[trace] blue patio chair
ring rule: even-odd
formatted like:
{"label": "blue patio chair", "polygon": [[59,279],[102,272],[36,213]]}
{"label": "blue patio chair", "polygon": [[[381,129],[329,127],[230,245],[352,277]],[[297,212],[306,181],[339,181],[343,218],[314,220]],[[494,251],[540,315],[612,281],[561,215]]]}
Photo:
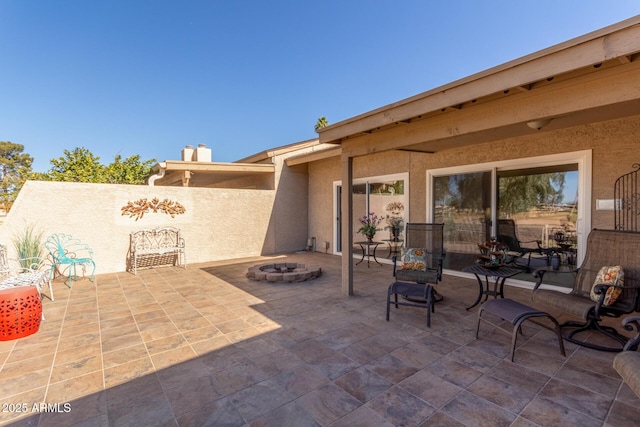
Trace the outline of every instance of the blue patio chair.
{"label": "blue patio chair", "polygon": [[94,278],[96,265],[92,257],[92,249],[86,244],[68,234],[52,234],[46,241],[45,246],[49,253],[52,259],[50,278],[53,279],[57,269],[62,275],[61,266],[68,266],[68,273],[67,286],[71,287],[73,279],[77,277],[76,265],[81,265],[84,273],[87,266],[93,266],[90,281],[93,282]]}

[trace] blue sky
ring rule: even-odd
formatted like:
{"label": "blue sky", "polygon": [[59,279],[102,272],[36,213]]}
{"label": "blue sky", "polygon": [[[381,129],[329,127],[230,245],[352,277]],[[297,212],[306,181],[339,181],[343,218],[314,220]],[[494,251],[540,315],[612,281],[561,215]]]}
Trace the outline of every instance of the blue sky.
{"label": "blue sky", "polygon": [[212,0],[208,1],[126,0],[0,0],[0,140],[22,144],[34,160],[34,171],[43,172],[51,168],[50,159],[62,156],[65,148],[86,147],[108,165],[117,153],[125,157],[138,153],[144,159],[177,160],[184,145],[206,144],[212,149],[214,161],[234,161],[266,149],[314,138],[314,125],[321,115],[332,124],[640,14],[640,2],[634,0],[488,1],[338,0],[317,1],[295,0]]}

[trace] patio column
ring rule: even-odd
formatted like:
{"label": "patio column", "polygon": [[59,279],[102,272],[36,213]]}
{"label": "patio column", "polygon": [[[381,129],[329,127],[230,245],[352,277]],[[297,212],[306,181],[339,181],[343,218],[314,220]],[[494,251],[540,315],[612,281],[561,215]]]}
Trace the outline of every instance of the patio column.
{"label": "patio column", "polygon": [[344,153],[341,156],[341,175],[342,179],[341,211],[342,260],[342,292],[346,295],[353,295],[353,157]]}

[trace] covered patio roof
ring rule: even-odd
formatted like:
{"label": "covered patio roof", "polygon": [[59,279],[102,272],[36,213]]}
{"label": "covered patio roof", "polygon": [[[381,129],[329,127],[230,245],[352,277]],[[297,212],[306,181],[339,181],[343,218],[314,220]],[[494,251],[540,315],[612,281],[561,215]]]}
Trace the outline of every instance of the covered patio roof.
{"label": "covered patio roof", "polygon": [[319,142],[341,145],[342,193],[342,219],[343,275],[342,284],[344,294],[353,294],[353,268],[351,261],[353,253],[353,205],[352,194],[353,158],[391,150],[431,153],[536,133],[550,131],[640,114],[640,15],[621,22],[397,102],[342,121],[319,130]]}
{"label": "covered patio roof", "polygon": [[[554,130],[582,124],[628,116],[640,112],[640,89],[636,84],[640,66],[640,15],[624,21],[408,98],[320,129],[320,143],[342,144],[348,156],[356,156],[392,149],[426,152],[432,152],[537,132],[538,128],[526,126],[528,122],[551,119],[543,130]],[[612,78],[621,83],[602,90],[602,80]],[[581,97],[569,101],[568,94],[581,91]],[[555,102],[548,99],[552,92]]]}

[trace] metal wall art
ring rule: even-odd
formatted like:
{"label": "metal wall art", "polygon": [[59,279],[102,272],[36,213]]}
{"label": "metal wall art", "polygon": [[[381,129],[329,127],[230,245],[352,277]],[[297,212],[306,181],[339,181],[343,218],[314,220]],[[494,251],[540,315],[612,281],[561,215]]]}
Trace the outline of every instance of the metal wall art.
{"label": "metal wall art", "polygon": [[144,216],[144,214],[150,211],[154,213],[162,212],[163,213],[168,214],[173,218],[177,215],[185,213],[186,209],[179,202],[166,199],[161,201],[157,198],[154,198],[150,201],[145,198],[133,202],[129,201],[126,205],[121,208],[122,216],[127,215],[131,218],[135,217],[136,221]]}

